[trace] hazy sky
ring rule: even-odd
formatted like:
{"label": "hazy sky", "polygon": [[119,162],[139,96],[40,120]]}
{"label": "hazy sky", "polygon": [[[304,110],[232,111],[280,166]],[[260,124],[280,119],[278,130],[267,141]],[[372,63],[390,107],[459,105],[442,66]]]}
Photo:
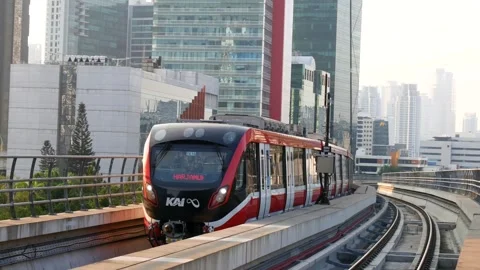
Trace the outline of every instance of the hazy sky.
{"label": "hazy sky", "polygon": [[[441,67],[454,73],[456,85],[457,119],[456,124],[457,130],[461,130],[463,114],[467,112],[476,112],[480,116],[479,96],[475,90],[480,90],[480,73],[477,69],[480,65],[480,38],[475,30],[480,23],[480,17],[477,13],[480,9],[480,0],[363,0],[363,14],[361,48],[360,85],[381,85],[390,80],[408,83],[417,83],[421,92],[430,93],[434,81],[435,69]],[[31,20],[29,43],[39,43],[44,47],[46,5],[46,0],[31,0],[30,14]]]}

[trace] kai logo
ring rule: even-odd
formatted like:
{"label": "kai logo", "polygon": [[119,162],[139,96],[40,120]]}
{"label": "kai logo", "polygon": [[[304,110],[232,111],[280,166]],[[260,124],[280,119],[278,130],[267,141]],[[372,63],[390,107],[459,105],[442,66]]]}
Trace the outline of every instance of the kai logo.
{"label": "kai logo", "polygon": [[173,206],[184,207],[186,201],[187,204],[191,204],[193,207],[198,208],[199,208],[200,204],[198,200],[197,199],[193,199],[187,198],[185,201],[185,198],[183,198],[167,197],[166,202],[166,206]]}

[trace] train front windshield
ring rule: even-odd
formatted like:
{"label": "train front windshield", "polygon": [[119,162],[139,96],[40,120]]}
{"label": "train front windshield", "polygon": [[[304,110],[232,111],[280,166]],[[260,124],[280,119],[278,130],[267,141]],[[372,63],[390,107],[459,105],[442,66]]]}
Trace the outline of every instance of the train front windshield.
{"label": "train front windshield", "polygon": [[222,180],[231,158],[232,152],[229,148],[219,145],[214,144],[192,143],[173,143],[156,144],[151,151],[152,173],[151,177],[153,184],[179,184],[184,183],[211,184],[219,182]]}

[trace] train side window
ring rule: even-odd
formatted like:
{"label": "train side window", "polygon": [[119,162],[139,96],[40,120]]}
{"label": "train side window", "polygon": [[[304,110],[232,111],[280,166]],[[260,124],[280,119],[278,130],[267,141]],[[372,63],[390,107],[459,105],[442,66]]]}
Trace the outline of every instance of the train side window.
{"label": "train side window", "polygon": [[235,190],[240,190],[244,188],[245,180],[245,159],[246,153],[244,153],[237,169],[236,180],[235,186]]}
{"label": "train side window", "polygon": [[304,182],[304,178],[305,176],[303,163],[304,159],[304,149],[300,148],[294,148],[294,160],[293,158],[294,166],[294,178],[295,186],[301,186],[305,185]]}
{"label": "train side window", "polygon": [[253,143],[250,143],[247,147],[245,154],[246,168],[246,182],[247,194],[260,191],[259,190],[258,183],[258,176],[259,172],[258,163],[258,148],[257,144]]}
{"label": "train side window", "polygon": [[283,158],[283,146],[275,145],[271,145],[270,147],[272,172],[271,175],[271,189],[279,189],[284,187],[284,182],[283,180],[284,176],[283,163],[284,165]]}

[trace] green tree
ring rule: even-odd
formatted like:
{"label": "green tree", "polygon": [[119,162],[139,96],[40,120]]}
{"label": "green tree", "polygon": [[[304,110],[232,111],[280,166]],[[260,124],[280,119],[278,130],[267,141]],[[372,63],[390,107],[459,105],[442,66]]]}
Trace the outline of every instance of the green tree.
{"label": "green tree", "polygon": [[[48,171],[49,167],[53,168],[57,166],[55,158],[51,158],[45,157],[40,160],[40,165],[39,163],[40,170],[44,171]],[[42,156],[46,156],[55,155],[55,150],[52,146],[49,140],[45,140],[43,146],[40,151]]]}
{"label": "green tree", "polygon": [[400,168],[392,166],[386,165],[382,167],[381,167],[379,171],[378,170],[378,175],[382,175],[383,173],[400,172],[401,172]]}
{"label": "green tree", "polygon": [[[75,128],[73,132],[71,144],[69,151],[69,155],[73,155],[92,156],[95,154],[93,150],[91,134],[90,134],[85,105],[83,102],[79,104]],[[91,166],[95,159],[73,159],[69,161],[69,171],[70,171],[78,175],[82,173],[82,165],[85,169],[89,166]]]}

